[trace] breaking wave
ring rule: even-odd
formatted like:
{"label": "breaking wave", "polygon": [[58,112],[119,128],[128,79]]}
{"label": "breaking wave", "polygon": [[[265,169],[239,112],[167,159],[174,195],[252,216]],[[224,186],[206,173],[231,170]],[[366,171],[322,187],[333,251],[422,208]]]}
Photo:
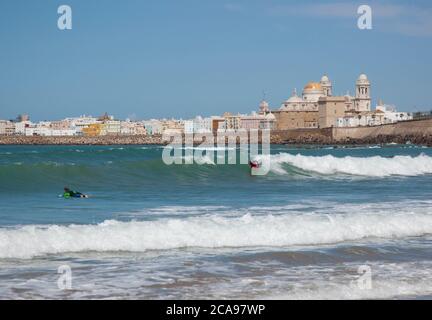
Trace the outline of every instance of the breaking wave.
{"label": "breaking wave", "polygon": [[432,174],[432,157],[422,154],[416,157],[406,156],[396,156],[387,158],[379,156],[367,157],[354,157],[348,156],[340,158],[331,155],[321,156],[307,156],[298,154],[294,155],[286,153],[279,153],[281,154],[271,156],[271,169],[273,173],[280,174],[284,174],[288,173],[286,165],[291,166],[307,172],[313,172],[325,175],[341,174],[377,177],[385,177],[394,175],[407,176],[414,176],[428,174]]}
{"label": "breaking wave", "polygon": [[352,213],[312,214],[289,214],[278,216],[269,215],[257,216],[248,214],[236,217],[223,217],[215,215],[178,219],[168,218],[151,221],[137,221],[123,222],[115,220],[109,220],[97,225],[75,225],[63,226],[57,225],[41,226],[33,225],[16,228],[0,228],[0,258],[18,258],[26,259],[38,256],[71,252],[99,251],[103,252],[116,251],[141,252],[149,250],[164,250],[180,248],[271,247],[281,247],[301,245],[309,245],[334,244],[346,241],[354,241],[370,238],[399,238],[432,234],[432,214],[420,210],[416,212],[377,212],[365,214]]}

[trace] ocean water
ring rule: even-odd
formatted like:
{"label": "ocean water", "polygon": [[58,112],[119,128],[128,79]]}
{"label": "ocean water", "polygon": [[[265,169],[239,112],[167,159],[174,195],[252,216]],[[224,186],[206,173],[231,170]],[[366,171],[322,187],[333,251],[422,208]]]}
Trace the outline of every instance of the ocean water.
{"label": "ocean water", "polygon": [[[349,147],[275,146],[271,148],[271,172],[265,176],[251,176],[247,165],[215,165],[210,161],[204,165],[164,165],[161,146],[0,146],[0,299],[190,299],[194,298],[241,299],[430,299],[432,295],[432,149],[413,145],[396,145]],[[90,199],[64,199],[59,197],[64,186],[89,194]],[[62,276],[58,268],[67,265],[71,271],[71,289],[64,291],[58,283]]]}

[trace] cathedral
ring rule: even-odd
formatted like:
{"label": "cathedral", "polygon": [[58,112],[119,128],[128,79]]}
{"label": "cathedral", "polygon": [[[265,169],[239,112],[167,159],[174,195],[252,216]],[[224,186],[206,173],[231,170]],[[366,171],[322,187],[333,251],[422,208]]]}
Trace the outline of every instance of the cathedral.
{"label": "cathedral", "polygon": [[[318,112],[318,100],[322,97],[333,97],[333,86],[328,76],[324,75],[319,82],[309,82],[304,88],[301,96],[297,96],[297,91],[295,90],[290,98],[283,102],[279,110],[280,111],[299,111]],[[366,75],[361,73],[356,82],[355,96],[345,95],[346,111],[349,112],[366,112],[371,110],[370,83]]]}
{"label": "cathedral", "polygon": [[277,130],[318,128],[340,127],[373,126],[413,119],[409,113],[398,112],[393,108],[386,107],[381,103],[375,110],[371,111],[371,86],[370,82],[365,74],[360,74],[355,83],[355,96],[349,94],[338,96],[333,94],[333,86],[328,76],[324,75],[319,82],[311,82],[307,83],[302,92],[300,97],[295,89],[290,98],[283,102],[279,108],[271,111],[269,105],[265,100],[261,101],[259,108],[260,114],[266,116],[271,114],[274,121],[273,128]]}

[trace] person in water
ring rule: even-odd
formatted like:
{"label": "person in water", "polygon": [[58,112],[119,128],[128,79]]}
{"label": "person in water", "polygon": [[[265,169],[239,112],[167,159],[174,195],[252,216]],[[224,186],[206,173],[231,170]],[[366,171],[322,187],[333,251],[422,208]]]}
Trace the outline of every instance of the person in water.
{"label": "person in water", "polygon": [[259,168],[260,166],[259,162],[255,161],[249,161],[249,166],[252,168]]}
{"label": "person in water", "polygon": [[71,190],[67,187],[65,187],[64,190],[63,197],[66,198],[71,198],[69,197],[76,198],[88,198],[88,196],[79,192],[76,192]]}

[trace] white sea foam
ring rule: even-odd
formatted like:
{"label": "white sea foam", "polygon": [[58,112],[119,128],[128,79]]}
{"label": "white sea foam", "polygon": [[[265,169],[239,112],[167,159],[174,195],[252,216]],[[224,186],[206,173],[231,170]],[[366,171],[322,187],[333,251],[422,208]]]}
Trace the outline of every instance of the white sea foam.
{"label": "white sea foam", "polygon": [[[431,265],[430,261],[420,261],[404,263],[388,263],[379,261],[377,262],[368,262],[368,265],[371,269],[371,287],[365,288],[359,285],[359,281],[358,264],[345,264],[337,266],[328,266],[328,269],[322,268],[293,268],[296,270],[288,270],[288,272],[294,273],[298,272],[298,277],[296,282],[288,286],[289,290],[283,289],[281,285],[276,291],[283,291],[276,294],[272,293],[266,298],[277,299],[315,300],[320,299],[336,300],[343,299],[379,299],[400,298],[432,296]],[[279,278],[286,279],[285,274],[279,274]]]}
{"label": "white sea foam", "polygon": [[280,153],[271,157],[271,170],[277,174],[287,174],[282,164],[289,164],[302,170],[327,175],[338,174],[342,174],[377,177],[384,177],[393,175],[408,176],[414,176],[432,173],[432,157],[422,154],[416,157],[406,156],[396,156],[391,158],[387,158],[379,156],[367,157],[353,157],[349,156],[340,158],[331,155],[321,156],[307,156],[298,154],[294,155],[286,153]]}
{"label": "white sea foam", "polygon": [[320,213],[299,214],[295,213],[278,216],[256,216],[248,214],[237,217],[222,217],[216,215],[178,219],[168,218],[151,221],[139,221],[123,222],[112,220],[96,225],[44,226],[28,226],[12,229],[0,229],[0,258],[31,258],[36,256],[69,252],[102,251],[120,251],[143,252],[149,250],[162,250],[193,247],[204,248],[245,247],[286,247],[298,245],[317,245],[359,240],[366,238],[400,238],[410,236],[419,236],[432,233],[432,214],[421,210],[409,212],[377,212],[365,214],[347,213],[324,214]]}

